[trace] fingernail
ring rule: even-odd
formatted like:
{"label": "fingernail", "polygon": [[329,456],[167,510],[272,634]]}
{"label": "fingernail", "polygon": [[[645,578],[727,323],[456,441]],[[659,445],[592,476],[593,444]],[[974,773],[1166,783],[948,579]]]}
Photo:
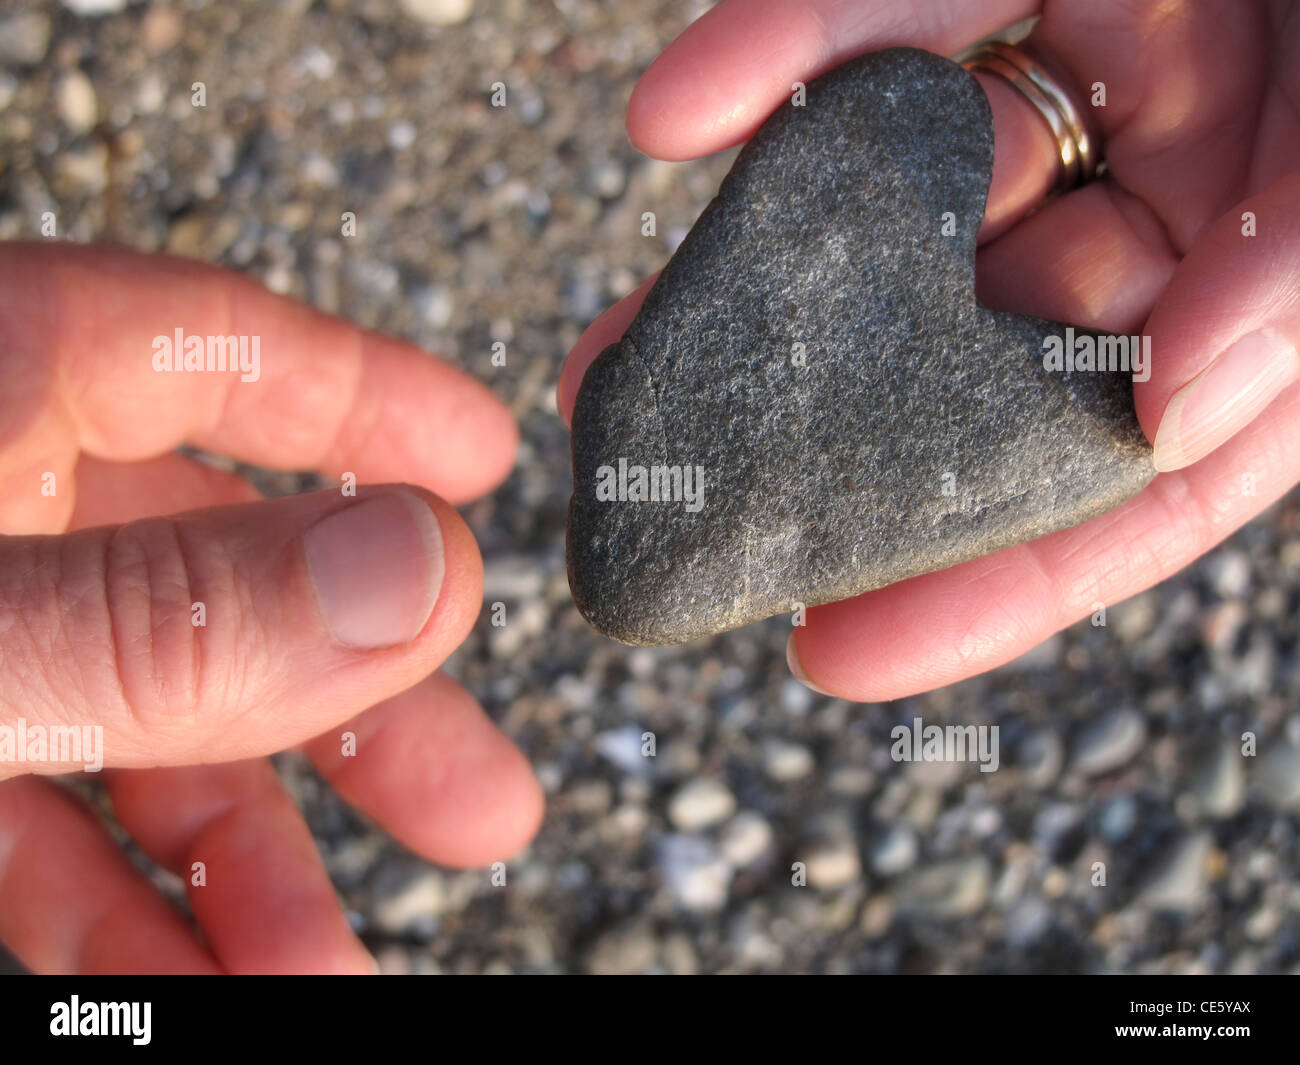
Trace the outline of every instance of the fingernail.
{"label": "fingernail", "polygon": [[792,675],[811,690],[825,696],[833,697],[831,693],[819,687],[808,678],[799,660],[795,644],[795,638],[792,634],[788,640],[786,654],[788,667]]}
{"label": "fingernail", "polygon": [[374,649],[408,643],[420,633],[432,612],[445,574],[443,538],[435,515],[422,499],[410,492],[395,490],[359,501],[321,520],[303,535],[305,555],[323,617],[335,641],[349,648]]}
{"label": "fingernail", "polygon": [[1267,327],[1242,336],[1222,352],[1205,370],[1173,395],[1161,419],[1153,445],[1153,462],[1159,472],[1178,470],[1208,455],[1255,419],[1279,393],[1300,378],[1300,352],[1280,331]]}

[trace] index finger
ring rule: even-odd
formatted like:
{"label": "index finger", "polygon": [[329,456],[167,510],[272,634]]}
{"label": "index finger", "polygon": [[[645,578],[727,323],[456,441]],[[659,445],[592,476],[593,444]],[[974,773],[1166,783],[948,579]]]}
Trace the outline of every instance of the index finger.
{"label": "index finger", "polygon": [[783,99],[789,99],[794,81],[807,81],[856,54],[893,45],[909,45],[947,55],[1037,12],[1038,0],[866,0],[724,0],[692,24],[653,62],[636,86],[628,106],[627,129],[634,144],[649,155],[674,161],[706,155],[745,141]]}
{"label": "index finger", "polygon": [[100,247],[32,243],[0,245],[0,476],[0,485],[35,469],[70,469],[78,448],[104,460],[131,461],[152,457],[186,442],[256,464],[285,469],[317,469],[335,477],[350,471],[362,482],[406,481],[427,487],[455,503],[488,491],[506,475],[513,461],[518,432],[509,411],[482,383],[411,345],[367,330],[270,292],[237,273],[196,262]]}

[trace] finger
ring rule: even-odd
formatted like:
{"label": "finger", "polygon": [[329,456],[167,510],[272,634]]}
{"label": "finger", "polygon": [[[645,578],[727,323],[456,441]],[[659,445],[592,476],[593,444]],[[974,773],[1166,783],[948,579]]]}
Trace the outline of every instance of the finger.
{"label": "finger", "polygon": [[[335,477],[350,471],[362,482],[407,481],[430,487],[452,501],[463,501],[494,487],[512,465],[518,431],[507,409],[479,382],[410,345],[366,331],[269,292],[240,275],[203,264],[112,249],[46,243],[0,245],[0,333],[7,341],[0,363],[0,485],[8,498],[25,499],[32,492],[65,521],[72,508],[66,496],[40,496],[41,472],[70,473],[78,447],[101,458],[126,461],[152,457],[187,442],[261,465],[292,469],[319,469]],[[240,372],[165,370],[178,331],[186,338],[213,339],[213,360],[224,338],[247,338]]]}
{"label": "finger", "polygon": [[[1268,29],[1268,4],[1233,4],[1231,18],[1218,0],[1190,0],[1174,8],[1160,0],[1110,0],[1094,4],[1048,3],[1031,39],[1070,73],[1073,84],[1088,89],[1105,86],[1105,106],[1086,109],[1101,129],[1109,171],[1126,189],[1153,207],[1178,251],[1187,251],[1203,228],[1235,202],[1261,186],[1252,160],[1256,125],[1267,106],[1284,110],[1294,123],[1295,108],[1269,80],[1278,68],[1269,55],[1285,56],[1288,43]],[[1300,40],[1300,24],[1291,18],[1290,41]],[[1264,184],[1281,175],[1271,164]]]}
{"label": "finger", "polygon": [[[414,488],[386,486],[361,489],[354,500],[329,491],[78,532],[62,537],[0,538],[0,726],[73,726],[79,742],[93,743],[95,726],[102,729],[100,752],[109,766],[140,767],[246,758],[300,743],[371,704],[404,690],[434,669],[466,636],[481,606],[481,563],[471,534],[451,506]],[[0,763],[0,773],[69,771],[87,758],[56,759],[50,750],[45,762]]]}
{"label": "finger", "polygon": [[154,860],[184,879],[193,912],[211,949],[225,971],[243,973],[372,973],[376,964],[349,927],[308,827],[267,760],[254,759],[226,764],[110,773],[107,781],[118,820]]}
{"label": "finger", "polygon": [[391,835],[426,858],[444,865],[472,867],[511,857],[533,837],[542,818],[543,802],[540,787],[522,754],[489,719],[472,697],[450,678],[439,673],[310,742],[304,749],[338,793],[385,828]]}
{"label": "finger", "polygon": [[1146,329],[1151,339],[1153,370],[1149,381],[1135,385],[1139,417],[1153,441],[1155,466],[1162,471],[1180,469],[1198,461],[1241,430],[1300,380],[1300,175],[1298,171],[1238,205],[1206,229],[1173,275],[1152,313]]}
{"label": "finger", "polygon": [[981,3],[935,3],[931,0],[724,0],[687,28],[648,68],[629,99],[627,126],[634,144],[652,156],[677,160],[699,157],[747,140],[774,108],[790,99],[794,81],[805,82],[852,56],[893,45],[909,45],[948,55],[1037,11],[1035,0],[991,0]]}
{"label": "finger", "polygon": [[244,478],[172,452],[149,460],[131,463],[108,462],[84,455],[78,459],[75,471],[77,489],[76,504],[67,529],[75,530],[102,525],[121,524],[141,518],[174,514],[197,508],[255,501],[260,498],[256,490]]}
{"label": "finger", "polygon": [[198,942],[184,920],[129,862],[87,806],[56,784],[31,777],[0,782],[0,939],[30,969],[39,973],[212,973],[218,970],[215,960]]}
{"label": "finger", "polygon": [[1103,606],[1108,607],[1171,576],[1286,493],[1300,477],[1300,397],[1293,391],[1226,445],[1194,467],[1157,477],[1143,492],[1115,511],[1079,526],[945,570],[904,581],[873,593],[809,611],[807,627],[796,631],[787,647],[792,671],[815,689],[854,700],[872,702],[900,698],[960,680],[1013,660],[1052,634]]}
{"label": "finger", "polygon": [[976,271],[976,292],[980,303],[993,309],[1031,315],[1127,335],[1139,330],[1179,262],[1158,221],[1147,207],[1110,180],[1093,182],[1051,203],[978,252]]}
{"label": "finger", "polygon": [[[784,0],[727,0],[694,23],[652,64],[635,89],[628,108],[628,132],[643,152],[668,159],[689,159],[745,141],[778,106],[789,104],[795,82],[806,82],[853,55],[901,43],[948,54],[1033,12],[1037,0],[1003,0],[992,4],[872,3],[867,5],[828,0],[792,4]],[[992,239],[1041,202],[1056,180],[1059,163],[1055,138],[1044,119],[1023,96],[1000,77],[980,71],[976,76],[988,97],[993,114],[996,151],[981,240]]]}

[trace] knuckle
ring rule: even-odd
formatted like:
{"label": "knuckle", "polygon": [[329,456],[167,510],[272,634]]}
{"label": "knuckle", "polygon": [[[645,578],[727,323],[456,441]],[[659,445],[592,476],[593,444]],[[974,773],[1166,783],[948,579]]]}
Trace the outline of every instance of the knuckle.
{"label": "knuckle", "polygon": [[192,605],[196,600],[195,587],[204,577],[203,569],[214,564],[212,555],[205,552],[201,561],[188,554],[175,521],[151,519],[124,525],[111,534],[105,545],[103,567],[104,592],[115,670],[128,714],[145,727],[192,716],[199,708],[202,676],[200,629],[192,625]]}

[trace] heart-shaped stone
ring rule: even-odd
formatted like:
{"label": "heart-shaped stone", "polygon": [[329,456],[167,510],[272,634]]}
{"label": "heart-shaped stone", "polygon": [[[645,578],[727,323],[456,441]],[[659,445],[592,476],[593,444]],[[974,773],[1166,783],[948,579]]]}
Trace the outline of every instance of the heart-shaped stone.
{"label": "heart-shaped stone", "polygon": [[974,254],[992,167],[992,118],[986,98],[972,75],[944,58],[914,49],[893,49],[862,57],[823,76],[771,116],[741,153],[719,192],[671,259],[624,338],[598,356],[581,384],[573,419],[574,486],[568,528],[569,579],[578,608],[601,632],[632,645],[682,642],[793,609],[839,600],[1076,524],[1121,504],[1153,478],[1150,450],[1133,414],[1131,379],[1149,371],[1149,352],[1140,342],[980,307],[974,297]]}

